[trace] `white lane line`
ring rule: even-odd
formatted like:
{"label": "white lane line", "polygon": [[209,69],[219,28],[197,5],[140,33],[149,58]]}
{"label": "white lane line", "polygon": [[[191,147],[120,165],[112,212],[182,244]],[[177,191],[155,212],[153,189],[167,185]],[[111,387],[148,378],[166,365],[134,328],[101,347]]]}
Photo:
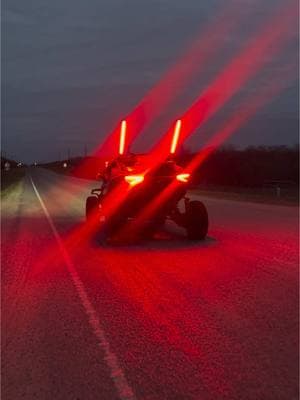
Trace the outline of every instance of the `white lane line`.
{"label": "white lane line", "polygon": [[95,310],[90,301],[87,295],[83,284],[79,277],[72,261],[55,226],[51,217],[31,177],[30,178],[31,182],[36,195],[39,201],[55,237],[65,263],[67,267],[73,282],[89,320],[91,326],[97,339],[97,342],[99,346],[104,353],[104,359],[110,371],[110,375],[114,383],[120,399],[123,400],[135,400],[136,398],[131,387],[130,386],[127,381],[124,373],[115,354],[111,351],[109,342],[106,338],[105,333],[100,323]]}

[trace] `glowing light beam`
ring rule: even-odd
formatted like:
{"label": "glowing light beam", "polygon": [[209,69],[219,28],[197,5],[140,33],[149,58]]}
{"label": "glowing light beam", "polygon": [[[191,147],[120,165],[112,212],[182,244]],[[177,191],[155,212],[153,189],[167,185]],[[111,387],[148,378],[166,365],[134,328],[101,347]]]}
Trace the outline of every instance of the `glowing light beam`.
{"label": "glowing light beam", "polygon": [[[210,119],[241,90],[241,88],[245,85],[273,60],[275,56],[279,54],[283,47],[295,32],[293,28],[297,19],[297,6],[294,0],[286,4],[270,16],[267,22],[263,24],[260,30],[255,36],[250,38],[245,46],[236,57],[227,64],[221,73],[217,75],[213,81],[198,97],[192,105],[182,116],[183,128],[181,132],[181,141],[186,140],[198,128]],[[152,150],[153,160],[162,160],[167,157],[169,149],[169,141],[170,129],[155,145]]]}
{"label": "glowing light beam", "polygon": [[[257,111],[265,106],[269,103],[284,90],[289,86],[287,81],[292,82],[295,78],[295,74],[291,74],[292,70],[288,66],[287,70],[281,70],[279,74],[273,74],[268,85],[267,85],[258,92],[251,96],[248,96],[240,106],[239,113],[234,113],[216,133],[212,136],[207,145],[207,148],[199,152],[185,168],[186,174],[192,174],[222,143],[235,133],[254,116]],[[132,228],[138,230],[144,220],[150,219],[155,213],[158,208],[172,196],[172,194],[176,189],[176,181],[172,181],[159,195],[149,205],[140,212],[135,221],[125,228],[129,230]],[[290,79],[284,79],[282,78],[287,75]],[[290,73],[286,74],[288,70]]]}

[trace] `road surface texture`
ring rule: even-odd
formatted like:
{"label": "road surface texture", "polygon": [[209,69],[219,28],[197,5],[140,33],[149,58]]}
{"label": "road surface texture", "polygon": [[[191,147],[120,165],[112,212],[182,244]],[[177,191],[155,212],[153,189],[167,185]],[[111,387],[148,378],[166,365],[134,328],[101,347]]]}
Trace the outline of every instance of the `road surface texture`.
{"label": "road surface texture", "polygon": [[204,198],[210,217],[209,239],[201,243],[187,241],[182,230],[170,224],[152,240],[131,246],[102,246],[91,240],[83,240],[75,233],[84,227],[84,200],[92,184],[83,180],[61,176],[45,170],[34,168],[4,196],[2,206],[2,400],[34,399],[65,400],[112,399],[229,400],[298,400],[298,216],[296,207],[273,206]]}

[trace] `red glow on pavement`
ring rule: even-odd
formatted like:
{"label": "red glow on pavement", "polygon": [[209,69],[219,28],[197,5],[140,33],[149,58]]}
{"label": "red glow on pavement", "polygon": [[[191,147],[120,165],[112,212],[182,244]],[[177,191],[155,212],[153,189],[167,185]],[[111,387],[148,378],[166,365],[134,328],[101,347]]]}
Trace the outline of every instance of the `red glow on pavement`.
{"label": "red glow on pavement", "polygon": [[[162,265],[168,264],[168,275],[173,283],[173,275],[178,273],[180,281],[180,267],[176,267],[175,271],[170,268],[170,256],[171,252],[164,249],[143,250],[136,255],[142,260],[145,255],[148,260],[137,263],[132,269],[132,252],[125,251],[107,249],[100,254],[95,252],[94,257],[102,260],[101,274],[98,270],[86,271],[97,283],[102,273],[123,300],[125,305],[127,301],[142,310],[138,314],[138,320],[141,325],[145,322],[146,334],[155,345],[164,348],[171,346],[174,350],[178,350],[195,363],[210,364],[212,354],[222,354],[222,348],[228,340],[235,346],[230,339],[222,337],[216,327],[208,327],[206,322],[209,312],[204,310],[199,314],[199,309],[191,307],[187,298],[176,290],[165,276]],[[226,379],[226,372],[221,365],[215,365],[211,370],[197,369],[202,381],[205,386],[209,387],[216,397],[221,393],[228,393],[232,390],[231,385]],[[201,327],[200,331],[203,336],[216,339],[213,347],[207,352],[192,339],[199,336],[198,327]],[[203,266],[207,265],[206,258],[210,256],[210,251],[204,248],[201,258]],[[187,256],[192,258],[192,251],[185,247],[174,253],[179,256],[183,250]],[[201,268],[198,267],[196,282],[201,282]],[[159,328],[149,330],[149,319],[154,326]],[[191,260],[185,264],[190,266]],[[187,271],[182,271],[184,277]],[[185,266],[184,270],[191,270]],[[160,277],[157,272],[162,271]]]}
{"label": "red glow on pavement", "polygon": [[123,120],[121,123],[120,133],[119,150],[119,154],[122,155],[124,154],[125,146],[126,135],[126,131],[127,125],[126,120]]}
{"label": "red glow on pavement", "polygon": [[181,120],[177,120],[176,123],[172,140],[170,151],[171,154],[174,154],[176,151],[179,138],[181,127]]}
{"label": "red glow on pavement", "polygon": [[[64,244],[71,254],[81,245],[82,245],[98,234],[102,232],[103,228],[100,220],[103,213],[108,220],[118,209],[118,208],[126,198],[128,193],[133,186],[129,185],[124,179],[104,197],[106,198],[101,203],[102,207],[99,214],[99,210],[94,211],[88,220],[74,228],[64,239]],[[49,263],[53,257],[53,250],[51,247],[43,256],[43,263]],[[70,199],[79,194],[76,192],[78,188],[74,188],[74,192],[70,195]],[[48,196],[55,196],[55,188],[53,191],[49,191]]]}
{"label": "red glow on pavement", "polygon": [[[216,241],[197,245],[192,245],[183,240],[128,248],[103,248],[86,243],[69,254],[97,312],[118,355],[146,394],[155,392],[150,377],[154,370],[159,371],[154,380],[158,384],[156,393],[163,393],[170,388],[170,399],[175,391],[196,398],[221,398],[231,399],[240,397],[240,386],[249,387],[249,398],[276,398],[277,386],[271,395],[267,388],[272,387],[279,371],[289,366],[297,340],[297,320],[293,313],[297,299],[298,291],[296,281],[298,254],[297,227],[293,233],[288,222],[285,226],[286,217],[279,217],[270,227],[269,220],[257,221],[257,209],[264,206],[255,207],[253,214],[247,215],[247,205],[242,218],[237,218],[232,222],[230,213],[223,211],[221,219],[217,220],[212,234]],[[14,330],[17,337],[29,331],[35,340],[44,343],[38,333],[44,334],[45,329],[36,329],[38,316],[44,322],[44,300],[49,298],[54,305],[52,311],[61,310],[63,315],[77,321],[83,310],[74,307],[72,288],[66,292],[65,267],[61,262],[62,257],[52,239],[46,232],[44,218],[38,214],[31,219],[23,220],[17,237],[8,235],[9,229],[5,230],[3,249],[6,255],[5,260],[9,268],[2,276],[8,283],[3,292],[4,306],[11,305],[11,314],[6,309],[4,322]],[[42,263],[39,255],[53,246],[56,254],[56,262]],[[274,343],[287,343],[285,357],[277,357],[274,351]],[[22,279],[26,266],[23,260],[31,260],[25,286]],[[18,349],[26,355],[31,342],[24,340]],[[253,384],[260,376],[262,384],[253,395]],[[15,354],[15,347],[7,345],[4,350],[11,348],[10,355]],[[63,206],[65,199],[61,195],[57,207]],[[26,316],[22,318],[8,318],[12,315]],[[44,234],[36,236],[36,227]],[[84,324],[88,321],[83,318],[78,322]],[[176,377],[184,375],[184,379],[178,381]],[[140,373],[136,379],[137,364]],[[285,296],[290,290],[293,297]],[[278,228],[278,219],[283,222]],[[33,361],[30,355],[28,365]],[[283,383],[282,394],[286,388]],[[84,345],[84,339],[79,345]]]}

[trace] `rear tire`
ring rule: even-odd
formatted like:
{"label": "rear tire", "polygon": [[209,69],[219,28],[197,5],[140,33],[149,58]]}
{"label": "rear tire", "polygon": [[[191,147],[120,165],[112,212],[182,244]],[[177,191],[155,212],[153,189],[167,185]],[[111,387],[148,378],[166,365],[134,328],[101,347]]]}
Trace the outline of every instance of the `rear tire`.
{"label": "rear tire", "polygon": [[205,206],[202,202],[198,201],[190,201],[186,207],[185,220],[186,218],[185,224],[188,240],[204,240],[207,235],[208,229],[208,215],[207,210]]}
{"label": "rear tire", "polygon": [[95,196],[89,196],[86,200],[86,220],[88,221],[97,213],[99,205],[98,200],[99,199]]}

